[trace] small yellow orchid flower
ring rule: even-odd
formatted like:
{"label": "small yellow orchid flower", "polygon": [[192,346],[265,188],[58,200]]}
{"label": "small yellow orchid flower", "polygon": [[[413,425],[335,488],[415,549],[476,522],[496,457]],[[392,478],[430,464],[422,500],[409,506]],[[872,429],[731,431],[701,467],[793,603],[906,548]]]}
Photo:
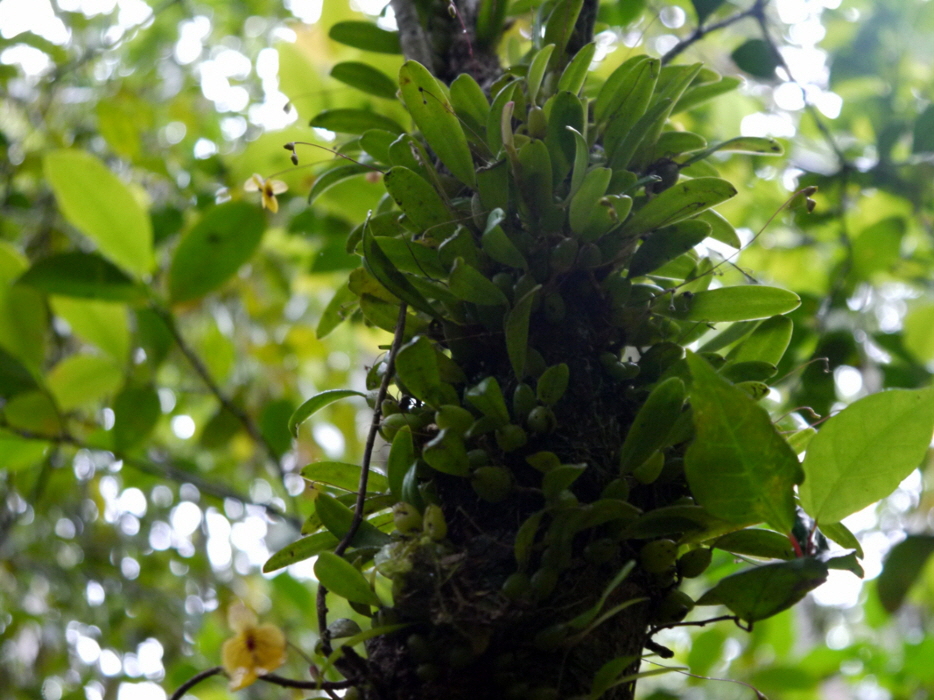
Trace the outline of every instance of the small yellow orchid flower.
{"label": "small yellow orchid flower", "polygon": [[236,634],[222,645],[222,664],[230,679],[230,690],[235,691],[249,686],[262,676],[272,672],[286,661],[286,642],[284,634],[277,626],[270,624],[258,625],[257,615],[240,602],[230,608],[228,615],[229,624]]}
{"label": "small yellow orchid flower", "polygon": [[268,209],[274,213],[278,211],[278,203],[276,197],[277,194],[284,193],[288,188],[287,184],[279,180],[265,179],[260,174],[254,174],[244,185],[244,190],[248,192],[253,192],[257,191],[261,192],[262,202],[262,206]]}

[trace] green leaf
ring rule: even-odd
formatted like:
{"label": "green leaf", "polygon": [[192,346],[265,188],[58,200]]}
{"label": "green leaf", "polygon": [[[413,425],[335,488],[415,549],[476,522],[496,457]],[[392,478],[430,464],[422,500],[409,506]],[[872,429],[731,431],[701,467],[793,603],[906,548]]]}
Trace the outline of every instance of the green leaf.
{"label": "green leaf", "polygon": [[819,524],[840,522],[845,517],[887,496],[895,490],[900,482],[922,463],[934,432],[934,388],[921,390],[892,390],[864,397],[849,406],[826,422],[809,444],[803,466],[806,478],[799,491],[802,506]]}
{"label": "green leaf", "polygon": [[630,263],[628,276],[631,278],[646,275],[656,270],[668,262],[688,251],[708,237],[711,231],[710,225],[701,221],[691,220],[686,220],[651,233],[637,250]]}
{"label": "green leaf", "polygon": [[55,296],[50,299],[51,306],[55,315],[65,320],[75,335],[102,350],[120,363],[126,362],[129,355],[131,342],[127,307],[120,303]]}
{"label": "green leaf", "polygon": [[633,420],[620,451],[620,468],[623,474],[627,474],[647,460],[653,453],[664,447],[667,438],[676,420],[681,413],[685,398],[685,384],[679,377],[670,377],[656,386],[646,399]]}
{"label": "green leaf", "polygon": [[676,296],[672,304],[667,301],[656,305],[653,311],[659,314],[686,321],[719,322],[755,320],[789,312],[800,306],[800,298],[792,292],[779,288],[760,285],[744,285],[746,286],[725,287]]}
{"label": "green leaf", "polygon": [[749,39],[732,52],[731,57],[740,69],[754,76],[765,79],[774,78],[776,69],[781,65],[781,60],[772,46],[766,41],[762,39]]}
{"label": "green leaf", "polygon": [[513,369],[520,382],[526,374],[526,359],[528,351],[528,336],[531,311],[535,296],[542,286],[537,284],[520,299],[516,301],[515,306],[507,313],[504,324],[507,352]]}
{"label": "green leaf", "polygon": [[38,388],[35,380],[27,368],[14,357],[0,347],[0,398],[9,399],[17,394]]}
{"label": "green leaf", "polygon": [[161,406],[158,394],[152,387],[142,387],[126,386],[116,398],[113,405],[114,417],[113,433],[114,447],[119,451],[126,451],[137,446],[149,437],[161,416]]}
{"label": "green leaf", "polygon": [[46,382],[60,409],[66,412],[79,408],[91,406],[107,396],[114,394],[123,382],[123,372],[121,366],[111,358],[99,355],[77,354],[68,357],[59,362],[47,375]]}
{"label": "green leaf", "polygon": [[741,247],[742,243],[734,227],[721,215],[713,209],[708,209],[696,217],[696,220],[704,222],[711,226],[711,231],[709,236],[714,239],[738,249]]}
{"label": "green leaf", "polygon": [[47,294],[115,301],[135,302],[145,298],[145,290],[119,268],[97,254],[74,251],[65,253],[55,254],[37,261],[19,278],[18,283],[30,286]]}
{"label": "green leaf", "polygon": [[587,172],[570,201],[569,216],[569,223],[572,231],[580,235],[587,229],[599,201],[605,194],[613,173],[611,169],[598,167]]}
{"label": "green leaf", "polygon": [[565,91],[577,96],[580,92],[585,81],[596,50],[595,42],[590,42],[577,51],[563,72],[557,86],[558,92]]}
{"label": "green leaf", "polygon": [[[352,163],[331,168],[315,179],[308,193],[307,200],[309,204],[313,204],[318,197],[326,192],[330,188],[351,177],[375,171],[371,168],[363,164]],[[374,133],[372,130],[366,133]]]}
{"label": "green leaf", "polygon": [[66,219],[95,243],[102,254],[136,276],[142,276],[150,272],[154,264],[152,226],[148,215],[127,186],[93,155],[77,150],[59,150],[48,153],[44,159],[44,173],[55,194],[60,208]]}
{"label": "green leaf", "polygon": [[923,112],[919,115],[915,121],[913,129],[913,134],[912,153],[914,154],[934,152],[934,104],[929,104]]}
{"label": "green leaf", "polygon": [[744,621],[753,622],[770,617],[792,606],[799,601],[810,591],[822,584],[826,579],[828,572],[826,564],[812,558],[799,558],[791,561],[768,564],[725,577],[714,587],[697,600],[697,605],[723,604]]}
{"label": "green leaf", "polygon": [[641,118],[646,114],[653,97],[660,71],[660,59],[647,58],[637,62],[633,66],[622,78],[617,85],[614,79],[616,72],[607,80],[598,98],[598,103],[608,89],[613,89],[607,100],[605,117],[607,121],[604,140],[607,151],[611,156],[615,155],[618,147],[627,139]]}
{"label": "green leaf", "polygon": [[[330,461],[321,461],[309,464],[301,469],[301,476],[309,481],[325,484],[348,491],[356,492],[359,486],[361,466],[347,463]],[[389,487],[386,477],[371,469],[368,476],[367,492],[383,492]]]}
{"label": "green leaf", "polygon": [[398,134],[404,133],[404,128],[394,120],[374,112],[361,109],[342,108],[326,110],[319,113],[311,120],[309,126],[316,128],[321,128],[340,133],[362,134],[369,130],[379,129]]}
{"label": "green leaf", "polygon": [[508,0],[481,0],[477,14],[475,30],[478,44],[482,47],[488,47],[495,46],[504,29],[504,24],[507,13]]}
{"label": "green leaf", "polygon": [[767,412],[741,390],[720,377],[706,361],[692,353],[688,353],[687,360],[693,380],[690,396],[696,435],[685,456],[685,474],[696,501],[714,516],[733,523],[744,525],[764,521],[781,532],[790,532],[795,518],[794,485],[801,483],[803,475],[796,456],[775,428]]}
{"label": "green leaf", "polygon": [[793,330],[793,321],[786,316],[777,315],[762,321],[751,334],[740,343],[727,355],[727,359],[733,363],[756,362],[762,362],[777,366],[781,360],[790,342]]}
{"label": "green leaf", "polygon": [[246,202],[226,202],[208,210],[201,218],[182,238],[173,255],[169,270],[169,295],[174,304],[196,299],[218,288],[234,275],[252,256],[258,247],[266,227],[265,217],[260,209]]}
{"label": "green leaf", "polygon": [[[353,517],[353,511],[333,497],[323,492],[319,492],[315,499],[315,511],[323,524],[335,537],[342,538],[349,532]],[[352,547],[380,547],[390,542],[391,538],[379,530],[372,524],[364,519],[360,524],[351,542]]]}
{"label": "green leaf", "polygon": [[435,351],[430,340],[424,336],[418,336],[401,348],[397,354],[395,368],[397,376],[409,391],[418,399],[436,408],[446,403],[447,396],[440,375]]}
{"label": "green leaf", "polygon": [[858,558],[864,558],[863,550],[859,541],[853,533],[845,526],[841,523],[834,523],[832,524],[825,524],[820,527],[820,531],[829,539],[847,549],[854,549]]}
{"label": "green leaf", "polygon": [[899,609],[912,586],[917,581],[934,551],[934,536],[926,535],[908,535],[906,539],[892,547],[887,556],[877,581],[877,592],[883,607],[887,612],[892,613]]}
{"label": "green leaf", "polygon": [[468,389],[465,393],[465,399],[485,416],[489,417],[495,420],[499,426],[507,424],[510,418],[506,403],[499,384],[494,376],[488,376],[476,385]]}
{"label": "green leaf", "polygon": [[395,435],[392,442],[386,464],[387,484],[393,496],[399,501],[403,500],[402,492],[404,479],[406,474],[415,461],[415,451],[411,427],[403,426]]}
{"label": "green leaf", "polygon": [[634,539],[647,539],[701,531],[705,533],[709,530],[723,524],[712,516],[700,506],[685,505],[656,508],[645,513],[634,519],[627,526],[625,532],[627,537]]}
{"label": "green leaf", "polygon": [[443,473],[455,476],[465,477],[470,475],[470,467],[469,460],[464,442],[461,436],[452,429],[447,428],[441,430],[432,440],[425,444],[422,453],[423,459],[433,468]]}
{"label": "green leaf", "polygon": [[548,115],[547,133],[545,139],[552,167],[552,184],[555,188],[563,182],[575,163],[576,157],[576,134],[584,130],[584,106],[581,99],[568,91],[560,91],[549,99],[545,106],[545,111]]}
{"label": "green leaf", "polygon": [[330,591],[355,603],[380,607],[382,603],[362,573],[351,564],[332,552],[324,551],[319,554],[314,567],[315,576],[322,585]]}
{"label": "green leaf", "polygon": [[476,175],[472,157],[463,131],[445,92],[427,69],[418,63],[410,60],[405,62],[400,70],[399,79],[403,101],[428,144],[454,176],[464,183],[472,187],[476,185]]}
{"label": "green leaf", "polygon": [[331,70],[330,76],[361,91],[374,96],[389,99],[395,99],[397,86],[393,79],[378,69],[365,63],[348,61],[336,64]]}
{"label": "green leaf", "polygon": [[385,30],[367,21],[341,21],[331,26],[328,36],[333,40],[355,48],[378,53],[395,54],[402,54],[398,33]]}
{"label": "green leaf", "polygon": [[665,226],[669,226],[682,220],[693,216],[734,196],[737,192],[734,186],[726,180],[712,177],[702,177],[680,182],[664,191],[634,213],[624,226],[622,232],[623,236],[636,236]]}
{"label": "green leaf", "polygon": [[365,397],[365,394],[354,390],[329,390],[320,393],[302,403],[291,416],[288,423],[289,431],[293,436],[297,437],[298,433],[298,428],[301,424],[315,413],[331,403],[341,399],[353,396],[358,396]]}
{"label": "green leaf", "polygon": [[438,314],[425,298],[402,273],[396,269],[377,243],[367,224],[363,232],[364,265],[367,271],[385,287],[388,291],[414,308],[434,317]]}
{"label": "green leaf", "polygon": [[712,547],[733,553],[758,557],[788,560],[794,559],[796,555],[795,551],[788,537],[777,532],[760,529],[744,529],[721,536],[711,543]]}
{"label": "green leaf", "polygon": [[495,306],[506,306],[509,302],[503,291],[487,278],[480,271],[466,263],[463,258],[457,257],[449,277],[449,290],[459,299],[480,305]]}
{"label": "green leaf", "polygon": [[536,395],[539,401],[546,405],[551,406],[558,402],[564,394],[568,387],[570,375],[567,363],[561,363],[547,368],[538,379],[536,387]]}
{"label": "green leaf", "polygon": [[301,539],[283,548],[271,556],[263,566],[263,573],[270,573],[295,563],[306,560],[323,552],[334,548],[338,543],[338,539],[329,532],[325,531]]}
{"label": "green leaf", "polygon": [[672,114],[676,114],[687,110],[721,95],[734,90],[743,84],[743,80],[737,77],[727,76],[716,82],[689,87],[672,108]]}
{"label": "green leaf", "polygon": [[322,313],[315,331],[317,339],[322,339],[328,335],[344,320],[351,314],[356,307],[356,296],[347,284],[340,286]]}
{"label": "green leaf", "polygon": [[555,48],[549,65],[553,68],[563,63],[565,50],[576,25],[577,20],[583,6],[584,0],[558,0],[555,5],[545,25],[545,30],[542,45],[554,44]]}
{"label": "green leaf", "polygon": [[447,206],[432,185],[414,171],[403,166],[397,166],[389,170],[384,179],[385,187],[393,199],[415,226],[430,238],[440,242],[452,234],[456,226],[452,221],[452,215]]}

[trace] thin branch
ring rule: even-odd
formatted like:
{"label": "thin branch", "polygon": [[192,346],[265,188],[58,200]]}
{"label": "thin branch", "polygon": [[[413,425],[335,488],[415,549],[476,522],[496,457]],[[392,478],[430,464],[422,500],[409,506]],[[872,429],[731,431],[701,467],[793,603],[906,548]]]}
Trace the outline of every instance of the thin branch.
{"label": "thin branch", "polygon": [[[381,406],[386,397],[394,372],[395,359],[403,340],[407,309],[407,305],[401,302],[394,337],[386,361],[385,372],[377,396],[363,456],[359,484],[352,522],[347,532],[335,548],[334,553],[340,556],[347,549],[357,532],[363,520],[369,470],[381,418]],[[319,583],[316,602],[320,637],[325,654],[330,655],[332,651],[327,623],[326,588]]]}
{"label": "thin branch", "polygon": [[274,674],[266,674],[257,678],[259,680],[283,687],[312,690],[337,690],[349,688],[353,686],[354,682],[349,680],[339,681],[308,681],[285,678]]}
{"label": "thin branch", "polygon": [[169,698],[169,700],[180,700],[186,692],[203,681],[215,675],[223,674],[224,670],[222,666],[215,666],[197,674],[181,685]]}
{"label": "thin branch", "polygon": [[233,402],[221,389],[211,376],[207,368],[200,358],[186,341],[179,330],[174,317],[168,310],[154,303],[151,308],[163,321],[176,343],[179,349],[210,391],[225,409],[239,421],[253,441],[264,449],[270,460],[274,465],[281,480],[286,475],[283,466],[275,450],[249,415]]}
{"label": "thin branch", "polygon": [[710,33],[723,29],[749,17],[759,17],[763,15],[765,7],[770,0],[756,0],[748,10],[738,12],[716,23],[708,25],[701,24],[687,37],[678,42],[674,47],[664,54],[661,60],[662,64],[666,65],[684,51]]}
{"label": "thin branch", "polygon": [[180,483],[190,483],[198,488],[201,492],[219,499],[232,499],[246,505],[262,508],[271,516],[282,519],[297,529],[302,525],[300,521],[288,515],[271,504],[257,503],[235,490],[205,479],[200,476],[166,463],[159,464],[131,457],[115,450],[88,443],[68,433],[57,435],[48,435],[18,428],[0,420],[0,427],[23,439],[52,443],[58,445],[68,445],[85,450],[111,453],[115,459],[138,471]]}
{"label": "thin branch", "polygon": [[740,628],[748,631],[743,625],[741,619],[735,615],[724,615],[718,617],[706,619],[706,620],[686,622],[676,622],[666,623],[651,627],[648,634],[649,637],[653,636],[663,629],[678,627],[688,627],[692,626],[701,627],[717,622],[729,620],[734,622]]}

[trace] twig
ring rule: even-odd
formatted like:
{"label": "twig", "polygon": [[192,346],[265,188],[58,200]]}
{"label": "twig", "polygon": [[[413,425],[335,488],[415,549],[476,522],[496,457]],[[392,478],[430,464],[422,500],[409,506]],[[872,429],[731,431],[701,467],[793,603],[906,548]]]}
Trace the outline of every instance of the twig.
{"label": "twig", "polygon": [[[358,492],[351,523],[347,532],[335,548],[334,553],[340,556],[347,549],[357,532],[364,518],[364,509],[370,465],[381,418],[381,405],[386,396],[393,377],[395,359],[403,340],[407,308],[407,304],[401,302],[393,340],[386,361],[385,373],[378,391],[362,460]],[[317,606],[319,633],[325,654],[330,655],[333,650],[330,643],[330,635],[327,625],[326,587],[319,583],[316,602]]]}
{"label": "twig", "polygon": [[648,635],[649,637],[653,636],[663,629],[678,627],[684,627],[693,626],[702,627],[712,623],[729,620],[734,622],[739,628],[749,631],[743,625],[741,619],[735,615],[724,615],[718,617],[706,619],[706,620],[686,622],[672,622],[654,626],[650,628]]}
{"label": "twig", "polygon": [[187,691],[212,676],[224,673],[223,666],[215,666],[197,674],[184,683],[170,696],[169,700],[180,700]]}
{"label": "twig", "polygon": [[701,24],[687,37],[678,42],[674,47],[664,54],[661,60],[662,64],[666,65],[692,45],[710,33],[726,28],[748,17],[760,17],[764,15],[764,10],[769,0],[756,0],[750,8],[736,13],[719,22],[708,25]]}
{"label": "twig", "polygon": [[87,443],[68,433],[56,435],[46,435],[12,426],[4,421],[0,421],[0,427],[24,439],[51,443],[58,445],[65,444],[81,449],[110,452],[115,459],[138,471],[182,483],[190,483],[204,493],[219,499],[233,499],[243,504],[262,508],[271,516],[282,519],[298,530],[302,523],[270,504],[257,503],[237,491],[207,480],[200,476],[168,464],[158,464],[128,456],[118,451]]}
{"label": "twig", "polygon": [[179,349],[210,391],[220,403],[222,407],[237,419],[243,426],[252,440],[262,447],[275,467],[280,479],[284,478],[285,472],[281,461],[272,446],[249,415],[238,406],[224,393],[211,376],[209,371],[200,358],[185,340],[177,326],[173,315],[166,309],[156,304],[152,304],[151,308],[163,321],[176,343]]}

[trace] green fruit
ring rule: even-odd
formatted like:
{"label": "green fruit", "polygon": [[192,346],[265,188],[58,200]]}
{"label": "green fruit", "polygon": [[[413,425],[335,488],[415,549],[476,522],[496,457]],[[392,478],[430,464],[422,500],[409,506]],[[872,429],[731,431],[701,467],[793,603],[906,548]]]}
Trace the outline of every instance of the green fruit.
{"label": "green fruit", "polygon": [[678,571],[684,578],[693,578],[701,575],[710,565],[712,558],[712,550],[708,548],[699,548],[690,551],[681,556],[677,562]]}
{"label": "green fruit", "polygon": [[360,625],[356,621],[345,618],[338,618],[328,624],[328,630],[332,639],[338,639],[351,637],[362,632]]}
{"label": "green fruit", "polygon": [[423,523],[423,515],[412,505],[405,502],[401,502],[393,505],[393,518],[396,529],[403,534],[407,534],[420,531]]}
{"label": "green fruit", "polygon": [[519,425],[509,424],[496,431],[496,440],[499,447],[505,452],[510,452],[519,448],[525,445],[527,441],[527,434]]}
{"label": "green fruit", "polygon": [[533,574],[530,580],[530,593],[535,600],[542,600],[548,597],[554,590],[557,584],[559,576],[558,570],[550,567],[542,567]]}
{"label": "green fruit", "polygon": [[695,603],[693,599],[682,591],[675,589],[668,592],[665,597],[659,602],[654,614],[655,621],[665,623],[681,621],[693,608]]}
{"label": "green fruit", "polygon": [[649,542],[642,547],[639,556],[640,563],[643,569],[650,573],[662,573],[666,571],[674,565],[676,560],[678,546],[677,543],[669,539],[660,539]]}
{"label": "green fruit", "polygon": [[534,138],[543,139],[547,136],[548,126],[547,120],[543,108],[534,105],[528,112],[527,123],[528,134]]}
{"label": "green fruit", "polygon": [[552,410],[546,406],[538,406],[530,412],[527,420],[527,424],[532,431],[536,433],[544,433],[549,432],[555,428],[557,423],[556,419]]}
{"label": "green fruit", "polygon": [[567,238],[562,241],[552,249],[550,256],[550,264],[552,272],[558,274],[566,272],[572,268],[576,260],[580,243],[575,238]]}
{"label": "green fruit", "polygon": [[426,507],[423,518],[423,528],[432,540],[439,541],[444,539],[447,535],[447,524],[443,512],[439,506],[432,504]]}
{"label": "green fruit", "polygon": [[471,477],[471,484],[474,490],[481,499],[493,503],[498,503],[506,499],[513,490],[513,480],[511,472],[507,468],[491,466],[484,466],[475,470]]}
{"label": "green fruit", "polygon": [[603,367],[608,370],[616,364],[619,363],[619,358],[616,354],[612,352],[607,351],[603,352],[599,355],[599,359]]}
{"label": "green fruit", "polygon": [[479,448],[468,451],[468,457],[469,465],[473,468],[484,466],[489,464],[489,456],[486,450],[480,449]]}
{"label": "green fruit", "polygon": [[517,572],[510,575],[504,582],[501,589],[503,594],[510,600],[517,600],[523,598],[530,592],[531,586],[530,578],[525,572]]}
{"label": "green fruit", "polygon": [[656,481],[664,466],[665,459],[664,454],[660,451],[656,451],[644,462],[633,470],[633,475],[637,481],[643,484],[650,484]]}
{"label": "green fruit", "polygon": [[380,406],[380,411],[382,416],[387,416],[400,412],[399,404],[393,399],[384,399]]}

